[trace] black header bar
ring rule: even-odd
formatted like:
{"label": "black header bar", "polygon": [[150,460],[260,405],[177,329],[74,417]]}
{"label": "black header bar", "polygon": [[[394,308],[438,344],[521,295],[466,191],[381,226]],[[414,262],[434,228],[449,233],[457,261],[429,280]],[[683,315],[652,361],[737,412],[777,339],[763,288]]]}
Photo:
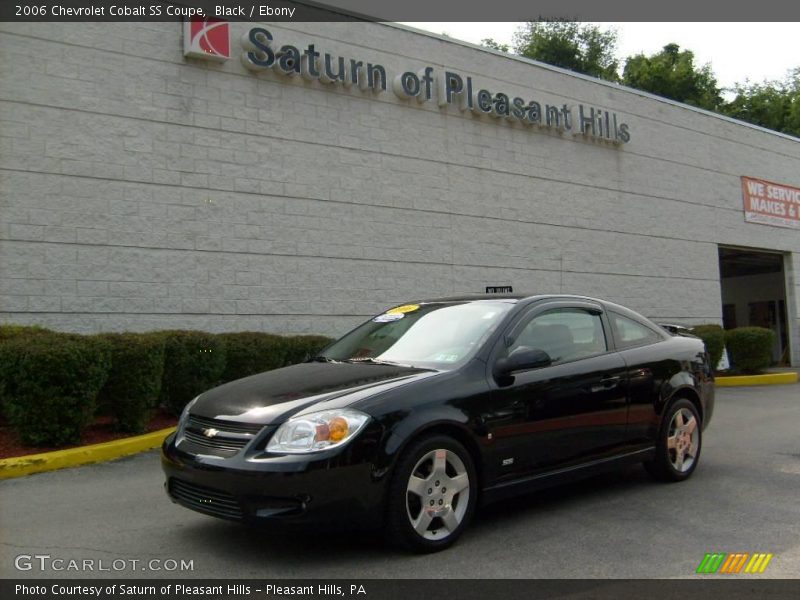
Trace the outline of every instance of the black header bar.
{"label": "black header bar", "polygon": [[148,0],[4,0],[0,5],[0,21],[170,21],[190,15],[265,22],[284,21],[314,22],[362,20],[440,22],[448,21],[479,22],[522,21],[540,18],[567,18],[582,21],[664,21],[706,22],[725,21],[800,21],[800,3],[783,0],[761,0],[757,3],[740,0],[729,0],[723,4],[690,0],[671,0],[667,2],[644,2],[640,0],[608,0],[604,2],[592,0],[493,0],[489,3],[477,0],[444,0],[437,2],[425,0],[327,0],[323,2],[275,0],[181,0],[177,1]]}
{"label": "black header bar", "polygon": [[798,580],[767,580],[750,576],[727,579],[658,580],[489,580],[442,579],[438,580],[354,580],[350,579],[310,580],[130,579],[72,579],[0,580],[0,596],[6,600],[34,599],[39,600],[84,600],[96,598],[107,600],[122,598],[129,600],[195,600],[199,599],[242,600],[292,599],[297,600],[405,600],[411,598],[443,597],[464,600],[483,600],[495,598],[506,600],[544,600],[568,597],[572,600],[618,600],[622,598],[646,598],[650,600],[693,598],[735,600],[765,598],[773,600],[796,597]]}

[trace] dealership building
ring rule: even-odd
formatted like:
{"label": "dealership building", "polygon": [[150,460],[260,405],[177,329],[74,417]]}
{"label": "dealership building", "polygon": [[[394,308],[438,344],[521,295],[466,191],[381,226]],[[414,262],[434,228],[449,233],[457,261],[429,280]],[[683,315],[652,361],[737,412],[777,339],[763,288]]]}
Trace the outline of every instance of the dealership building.
{"label": "dealership building", "polygon": [[80,332],[190,328],[217,332],[243,330],[337,335],[389,305],[413,299],[485,291],[487,287],[512,287],[514,292],[582,294],[617,301],[661,322],[766,326],[777,332],[775,358],[800,366],[800,140],[614,84],[396,25],[364,22],[294,23],[130,23],[0,23],[0,322],[31,323]]}

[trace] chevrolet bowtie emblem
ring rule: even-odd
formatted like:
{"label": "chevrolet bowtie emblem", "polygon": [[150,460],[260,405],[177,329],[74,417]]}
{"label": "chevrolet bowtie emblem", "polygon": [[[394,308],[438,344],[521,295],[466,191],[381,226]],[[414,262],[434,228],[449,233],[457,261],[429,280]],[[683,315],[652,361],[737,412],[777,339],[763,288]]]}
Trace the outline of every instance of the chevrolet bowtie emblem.
{"label": "chevrolet bowtie emblem", "polygon": [[206,428],[202,430],[202,432],[205,437],[212,438],[216,436],[219,432],[217,429],[213,428]]}

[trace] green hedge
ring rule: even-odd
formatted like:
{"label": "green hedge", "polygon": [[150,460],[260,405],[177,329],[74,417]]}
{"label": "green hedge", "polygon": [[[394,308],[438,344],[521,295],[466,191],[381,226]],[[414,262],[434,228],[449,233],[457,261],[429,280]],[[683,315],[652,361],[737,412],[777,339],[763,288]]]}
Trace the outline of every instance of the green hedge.
{"label": "green hedge", "polygon": [[165,362],[165,336],[157,334],[120,333],[97,336],[109,343],[111,354],[111,365],[109,376],[98,397],[98,404],[105,407],[104,413],[113,415],[119,430],[134,433],[144,432],[152,411],[158,405]]}
{"label": "green hedge", "polygon": [[40,333],[33,336],[16,335],[5,340],[0,346],[0,379],[3,383],[3,393],[6,415],[24,443],[30,445],[61,445],[79,442],[82,431],[93,420],[97,395],[107,378],[110,365],[110,352],[108,344],[101,339],[68,334]]}
{"label": "green hedge", "polygon": [[333,339],[324,336],[312,335],[302,335],[298,336],[285,337],[287,347],[285,364],[289,365],[303,362],[309,358],[315,355],[326,346],[332,343]]}
{"label": "green hedge", "polygon": [[56,446],[79,441],[81,433],[97,413],[113,415],[120,431],[141,432],[146,427],[151,411],[160,404],[177,416],[195,395],[224,382],[303,361],[333,341],[328,337],[310,335],[285,337],[256,332],[213,334],[196,331],[159,331],[146,334],[101,334],[90,336],[59,333],[35,326],[0,325],[0,407],[25,444]]}
{"label": "green hedge", "polygon": [[[43,334],[54,333],[42,327],[38,326],[30,326],[7,324],[0,324],[0,345],[6,342],[16,339],[29,339],[34,336]],[[0,415],[6,417],[6,410],[3,392],[5,385],[4,381],[5,373],[11,374],[8,369],[2,369],[4,363],[0,362]],[[4,357],[5,361],[11,359]]]}
{"label": "green hedge", "polygon": [[286,363],[287,347],[286,338],[280,336],[258,332],[218,333],[219,338],[223,339],[226,349],[226,366],[221,378],[223,382],[227,382],[249,376],[257,373],[283,367]]}
{"label": "green hedge", "polygon": [[747,374],[759,374],[772,363],[772,354],[775,338],[774,332],[769,329],[757,327],[743,327],[726,331],[725,339],[730,359],[733,367],[736,371]]}
{"label": "green hedge", "polygon": [[714,324],[705,324],[696,326],[691,329],[691,333],[702,339],[710,358],[712,369],[716,369],[722,357],[725,346],[725,332],[721,326]]}
{"label": "green hedge", "polygon": [[4,341],[24,337],[29,338],[33,336],[45,334],[51,334],[55,332],[40,326],[34,325],[28,326],[24,325],[2,324],[0,327],[0,344]]}
{"label": "green hedge", "polygon": [[176,416],[180,414],[186,404],[202,392],[219,384],[225,368],[226,360],[224,339],[217,335],[196,331],[166,331],[159,334],[165,337],[165,359],[160,398],[161,404]]}

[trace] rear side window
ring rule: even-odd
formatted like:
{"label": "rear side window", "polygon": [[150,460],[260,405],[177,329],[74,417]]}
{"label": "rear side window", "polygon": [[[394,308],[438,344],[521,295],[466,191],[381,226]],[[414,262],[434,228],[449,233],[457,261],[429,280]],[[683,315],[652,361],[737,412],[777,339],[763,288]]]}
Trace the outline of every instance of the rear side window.
{"label": "rear side window", "polygon": [[618,348],[622,349],[651,344],[661,341],[663,338],[656,331],[637,321],[613,312],[609,314]]}

